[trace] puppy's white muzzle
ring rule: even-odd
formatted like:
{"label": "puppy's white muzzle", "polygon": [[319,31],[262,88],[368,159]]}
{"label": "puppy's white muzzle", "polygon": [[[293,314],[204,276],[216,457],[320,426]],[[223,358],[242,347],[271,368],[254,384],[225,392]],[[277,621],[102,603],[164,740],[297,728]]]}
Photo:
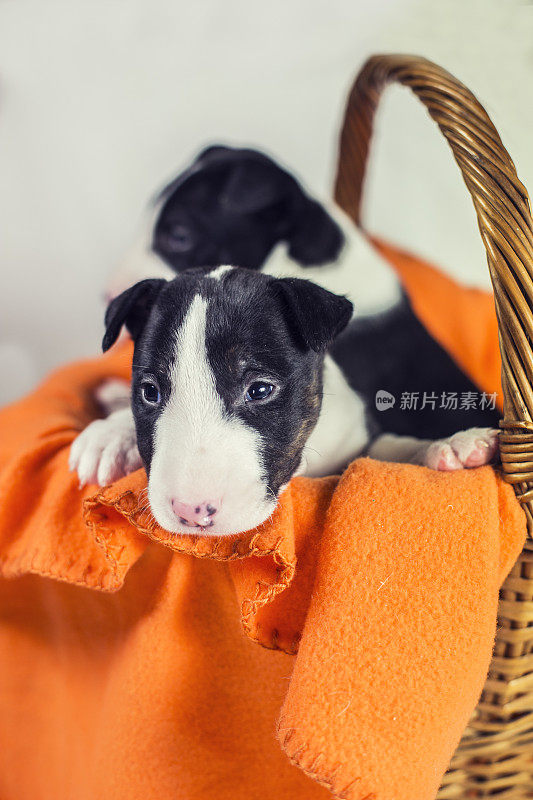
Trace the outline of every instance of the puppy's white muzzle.
{"label": "puppy's white muzzle", "polygon": [[195,447],[188,447],[180,424],[173,425],[173,436],[169,431],[170,412],[166,419],[161,419],[158,429],[150,472],[148,496],[155,519],[164,528],[172,532],[190,533],[193,528],[211,535],[229,535],[252,529],[267,519],[276,506],[276,498],[272,496],[261,474],[254,433],[237,421],[235,426],[228,422],[223,435],[212,433],[209,445],[205,439]]}

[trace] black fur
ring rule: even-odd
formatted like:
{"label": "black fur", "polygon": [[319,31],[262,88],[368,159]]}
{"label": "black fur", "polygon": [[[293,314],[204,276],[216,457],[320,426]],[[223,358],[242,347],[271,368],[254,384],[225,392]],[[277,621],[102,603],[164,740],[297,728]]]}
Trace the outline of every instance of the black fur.
{"label": "black fur", "polygon": [[353,304],[344,297],[327,292],[312,282],[293,278],[278,279],[275,284],[275,289],[283,300],[286,310],[286,318],[291,329],[304,346],[318,352],[325,352],[335,338],[347,325],[351,318],[353,311]]}
{"label": "black fur", "polygon": [[[474,427],[498,427],[500,415],[497,410],[474,408],[467,410],[460,408],[460,401],[456,410],[440,408],[442,394],[456,393],[460,399],[463,393],[474,392],[479,399],[480,391],[421,323],[414,313],[408,299],[404,296],[401,302],[383,314],[354,320],[332,345],[331,354],[341,366],[350,386],[362,396],[366,403],[369,416],[382,432],[432,439],[447,437],[458,431]],[[381,411],[376,408],[375,397],[378,390],[386,390],[397,398],[394,407]],[[418,408],[410,410],[401,410],[401,397],[404,392],[419,394]],[[424,392],[436,394],[437,400],[434,410],[430,404],[421,409]]]}
{"label": "black fur", "polygon": [[267,156],[255,150],[213,146],[203,151],[188,169],[172,182],[162,193],[163,203],[153,231],[152,249],[170,266],[178,272],[194,267],[207,267],[229,264],[260,270],[274,245],[282,241],[287,242],[290,256],[303,266],[317,265],[335,260],[343,243],[343,235],[339,227],[321,205],[307,195],[295,179]]}
{"label": "black fur", "polygon": [[[198,293],[209,301],[206,322],[206,351],[216,382],[216,389],[229,415],[235,415],[260,434],[265,481],[270,491],[277,493],[298,468],[305,443],[317,420],[321,405],[323,356],[326,347],[350,319],[352,308],[350,302],[304,280],[279,280],[243,269],[233,269],[216,281],[199,271],[187,271],[172,281],[143,281],[114,300],[106,316],[107,329],[103,344],[109,346],[115,340],[122,323],[129,327],[135,342],[132,387],[132,405],[136,426],[139,450],[148,474],[152,458],[154,426],[170,396],[169,369],[174,357],[176,336],[194,296]],[[273,396],[263,403],[245,403],[246,387],[259,378],[272,380],[277,388]],[[161,394],[161,404],[155,408],[146,405],[141,398],[141,384],[148,379],[156,381]]]}
{"label": "black fur", "polygon": [[105,353],[115,342],[118,337],[123,326],[125,326],[134,340],[138,338],[142,330],[157,296],[166,281],[162,279],[146,279],[134,285],[112,300],[106,312],[105,319],[106,331],[102,343],[102,348]]}

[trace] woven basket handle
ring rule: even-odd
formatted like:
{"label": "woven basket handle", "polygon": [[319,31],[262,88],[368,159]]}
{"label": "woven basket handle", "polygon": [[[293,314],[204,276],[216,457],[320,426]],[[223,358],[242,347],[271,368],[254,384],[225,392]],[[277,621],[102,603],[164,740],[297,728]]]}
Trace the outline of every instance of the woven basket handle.
{"label": "woven basket handle", "polygon": [[349,96],[341,135],[335,193],[336,202],[360,225],[361,199],[375,111],[382,91],[390,83],[394,82],[410,87],[425,106],[447,140],[472,198],[477,215],[480,232],[486,249],[499,325],[499,337],[502,360],[502,384],[504,400],[504,418],[501,423],[500,446],[505,478],[512,484],[526,512],[530,533],[533,528],[533,227],[527,191],[517,178],[515,167],[487,113],[471,92],[452,75],[428,60],[416,56],[378,55],[369,59],[360,72]]}

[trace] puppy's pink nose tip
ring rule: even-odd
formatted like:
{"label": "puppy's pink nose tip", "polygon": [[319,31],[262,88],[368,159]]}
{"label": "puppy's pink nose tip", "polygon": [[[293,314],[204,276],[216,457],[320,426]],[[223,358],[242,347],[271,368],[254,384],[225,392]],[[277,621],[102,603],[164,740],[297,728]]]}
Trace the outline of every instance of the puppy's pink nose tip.
{"label": "puppy's pink nose tip", "polygon": [[211,527],[213,524],[213,519],[218,510],[217,504],[205,501],[200,503],[194,504],[186,503],[174,498],[172,501],[172,508],[175,514],[179,519],[181,523],[190,527]]}

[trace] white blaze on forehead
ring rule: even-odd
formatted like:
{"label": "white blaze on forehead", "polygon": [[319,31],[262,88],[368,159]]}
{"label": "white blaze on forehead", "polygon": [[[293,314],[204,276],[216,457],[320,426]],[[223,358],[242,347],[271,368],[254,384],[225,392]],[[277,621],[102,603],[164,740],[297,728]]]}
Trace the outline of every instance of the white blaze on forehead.
{"label": "white blaze on forehead", "polygon": [[212,271],[208,273],[208,277],[216,280],[220,280],[223,276],[233,269],[233,267],[229,265],[224,265],[218,267]]}
{"label": "white blaze on forehead", "polygon": [[217,391],[216,382],[206,348],[206,321],[209,302],[197,294],[193,299],[176,337],[175,358],[170,367],[170,397],[155,426],[153,456],[150,470],[149,495],[152,510],[158,522],[168,530],[183,530],[171,509],[172,498],[188,504],[209,503],[219,508],[209,533],[218,534],[232,533],[255,527],[272,512],[271,501],[267,499],[267,490],[260,456],[261,442],[259,434],[236,416],[227,413],[222,399]]}
{"label": "white blaze on forehead", "polygon": [[223,411],[221,398],[216,394],[215,379],[207,357],[206,344],[206,322],[208,301],[197,294],[193,299],[177,335],[175,355],[175,360],[171,367],[171,396],[168,409],[173,413],[179,412],[192,428],[205,417],[214,420],[220,420]]}

